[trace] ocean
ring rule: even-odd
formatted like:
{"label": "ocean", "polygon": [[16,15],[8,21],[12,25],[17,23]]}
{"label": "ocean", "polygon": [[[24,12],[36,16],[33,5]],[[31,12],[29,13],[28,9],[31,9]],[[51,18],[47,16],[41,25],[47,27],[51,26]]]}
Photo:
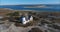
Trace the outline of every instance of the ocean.
{"label": "ocean", "polygon": [[[0,5],[0,8],[7,8],[15,10],[29,10],[40,11],[46,11],[53,12],[51,11],[55,12],[53,11],[57,12],[60,12],[60,5],[59,4],[55,5],[56,4],[52,5],[54,4],[50,5],[52,4],[49,5],[45,4],[41,5]],[[42,7],[41,8],[41,6],[42,6]]]}

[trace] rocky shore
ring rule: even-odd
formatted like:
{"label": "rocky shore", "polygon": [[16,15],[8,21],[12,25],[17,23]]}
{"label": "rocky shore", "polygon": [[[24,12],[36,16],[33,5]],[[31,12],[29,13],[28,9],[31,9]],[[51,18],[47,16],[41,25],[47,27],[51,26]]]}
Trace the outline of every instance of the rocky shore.
{"label": "rocky shore", "polygon": [[[0,16],[4,16],[1,18],[0,19],[0,32],[40,32],[38,31],[43,32],[60,32],[60,12],[42,12],[30,11],[18,11],[21,15],[22,12],[23,14],[26,13],[31,14],[34,18],[33,17],[34,21],[29,24],[27,24],[29,25],[25,27],[21,26],[17,26],[16,25],[15,26],[16,22],[9,21],[10,19],[9,20],[7,14],[17,12],[17,11],[7,9],[0,9],[0,13],[1,11]],[[14,19],[11,17],[10,17],[10,18]],[[19,23],[17,24],[19,25]],[[37,29],[39,30],[36,30]]]}

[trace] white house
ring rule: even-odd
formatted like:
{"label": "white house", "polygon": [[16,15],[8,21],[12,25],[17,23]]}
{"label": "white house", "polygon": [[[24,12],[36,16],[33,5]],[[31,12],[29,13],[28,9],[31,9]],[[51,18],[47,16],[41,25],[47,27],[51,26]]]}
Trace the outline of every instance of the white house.
{"label": "white house", "polygon": [[33,17],[29,15],[27,16],[29,17],[23,16],[21,16],[20,20],[22,24],[25,24],[31,21],[33,21]]}

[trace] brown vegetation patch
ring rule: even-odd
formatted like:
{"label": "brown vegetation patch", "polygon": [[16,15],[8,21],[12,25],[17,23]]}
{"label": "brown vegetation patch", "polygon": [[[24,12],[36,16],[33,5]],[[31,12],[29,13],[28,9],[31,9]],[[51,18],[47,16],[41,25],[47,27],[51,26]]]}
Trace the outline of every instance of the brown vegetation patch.
{"label": "brown vegetation patch", "polygon": [[28,32],[43,32],[41,29],[37,28],[33,28]]}

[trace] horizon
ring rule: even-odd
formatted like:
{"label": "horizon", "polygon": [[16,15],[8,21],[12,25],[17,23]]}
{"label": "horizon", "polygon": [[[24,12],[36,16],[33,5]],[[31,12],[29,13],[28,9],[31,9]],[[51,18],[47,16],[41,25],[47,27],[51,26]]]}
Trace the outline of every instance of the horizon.
{"label": "horizon", "polygon": [[[13,5],[60,5],[60,4],[10,4]],[[0,6],[4,6],[5,5],[0,5]]]}
{"label": "horizon", "polygon": [[49,0],[0,0],[1,1],[0,5],[30,5],[41,4],[60,4],[59,0],[51,0],[53,1]]}

